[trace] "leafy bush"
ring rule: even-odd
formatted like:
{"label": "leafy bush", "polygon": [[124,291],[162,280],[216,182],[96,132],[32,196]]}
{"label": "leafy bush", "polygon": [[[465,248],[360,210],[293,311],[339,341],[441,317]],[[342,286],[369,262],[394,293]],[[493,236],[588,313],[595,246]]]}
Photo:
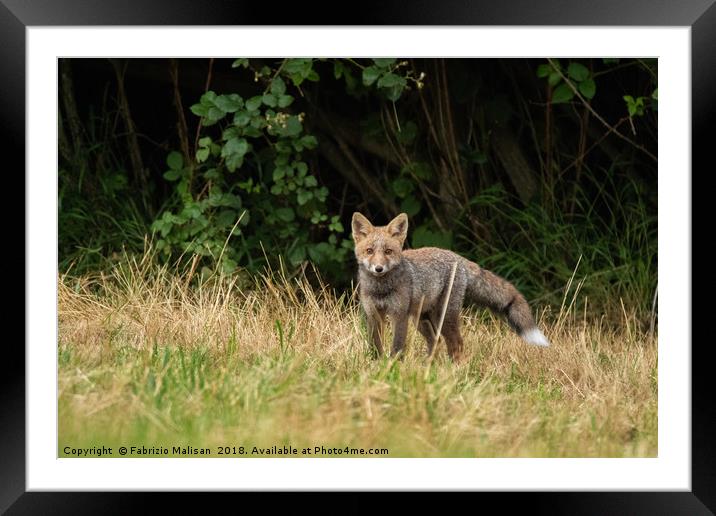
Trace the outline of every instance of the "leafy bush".
{"label": "leafy bush", "polygon": [[[346,260],[352,243],[344,235],[345,230],[337,215],[328,212],[326,202],[328,191],[310,170],[303,156],[317,147],[317,137],[305,133],[303,122],[305,115],[289,109],[295,99],[289,92],[282,74],[297,88],[304,80],[318,80],[310,59],[286,59],[268,82],[264,92],[245,99],[237,93],[223,94],[207,91],[190,110],[201,119],[206,135],[199,140],[194,162],[185,163],[180,152],[172,151],[167,158],[168,171],[164,175],[165,179],[176,182],[177,206],[164,212],[151,226],[162,236],[157,246],[168,254],[175,252],[194,254],[220,260],[224,272],[232,272],[239,264],[251,267],[261,262],[262,253],[271,261],[282,255],[294,267],[309,259],[321,268],[329,268]],[[236,66],[248,65],[247,60],[237,60]]]}

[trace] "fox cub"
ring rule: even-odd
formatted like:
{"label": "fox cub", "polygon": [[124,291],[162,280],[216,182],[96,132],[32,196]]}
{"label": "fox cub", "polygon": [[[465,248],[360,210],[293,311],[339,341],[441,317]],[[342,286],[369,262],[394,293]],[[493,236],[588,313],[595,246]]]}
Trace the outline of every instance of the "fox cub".
{"label": "fox cub", "polygon": [[460,332],[460,311],[465,298],[505,316],[511,327],[528,343],[541,346],[549,346],[549,342],[536,325],[526,300],[511,283],[474,263],[448,250],[432,247],[403,250],[408,228],[408,216],[403,213],[394,218],[387,226],[376,227],[364,216],[356,211],[352,218],[352,233],[358,265],[359,295],[367,320],[370,338],[377,354],[383,354],[383,334],[386,317],[391,319],[394,332],[391,353],[396,354],[404,349],[409,317],[414,317],[419,331],[427,341],[428,354],[432,354],[440,319],[448,289],[453,266],[457,262],[455,275],[440,334],[445,340],[449,357],[459,359],[464,344]]}

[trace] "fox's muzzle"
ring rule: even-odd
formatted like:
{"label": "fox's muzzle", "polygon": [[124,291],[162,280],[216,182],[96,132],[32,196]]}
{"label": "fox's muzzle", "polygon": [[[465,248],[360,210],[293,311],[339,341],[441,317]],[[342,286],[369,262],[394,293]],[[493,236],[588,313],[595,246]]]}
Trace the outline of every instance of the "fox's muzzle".
{"label": "fox's muzzle", "polygon": [[382,276],[388,272],[391,268],[389,264],[382,265],[380,264],[371,264],[368,260],[364,260],[363,265],[367,271],[374,275],[378,277]]}

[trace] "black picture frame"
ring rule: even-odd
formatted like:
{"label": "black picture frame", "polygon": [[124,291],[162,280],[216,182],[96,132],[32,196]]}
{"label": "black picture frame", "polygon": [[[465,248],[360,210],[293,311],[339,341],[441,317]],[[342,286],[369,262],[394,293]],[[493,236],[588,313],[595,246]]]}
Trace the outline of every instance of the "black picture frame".
{"label": "black picture frame", "polygon": [[[687,26],[691,28],[692,112],[692,197],[700,195],[693,182],[700,174],[713,173],[710,154],[716,117],[716,0],[571,0],[506,0],[496,1],[444,0],[438,4],[420,0],[409,2],[360,2],[360,9],[342,5],[292,3],[278,9],[267,3],[225,0],[202,2],[183,0],[144,2],[135,0],[88,2],[81,0],[0,0],[0,58],[3,73],[0,82],[1,144],[5,160],[15,161],[13,170],[25,170],[25,30],[28,26],[97,25],[457,25]],[[710,339],[668,344],[692,347],[692,490],[688,492],[630,492],[470,493],[511,508],[517,504],[534,513],[565,514],[712,514],[716,505],[716,446],[714,426],[716,410],[710,400]],[[25,353],[16,340],[7,342],[3,367],[0,414],[0,510],[9,514],[60,513],[128,513],[144,507],[147,495],[128,493],[25,492]],[[202,496],[203,513],[226,503],[226,495]],[[186,497],[177,493],[162,499],[164,510],[186,506]],[[13,252],[10,266],[16,271],[25,260],[24,250]],[[694,252],[694,244],[705,245],[692,240],[692,268],[702,256]],[[283,497],[272,494],[270,504],[282,503]],[[695,298],[682,301],[696,308],[700,307]],[[18,190],[24,192],[24,182],[17,173]],[[423,503],[421,496],[412,496],[412,503]],[[25,241],[24,227],[16,242]],[[692,213],[693,224],[703,220]]]}

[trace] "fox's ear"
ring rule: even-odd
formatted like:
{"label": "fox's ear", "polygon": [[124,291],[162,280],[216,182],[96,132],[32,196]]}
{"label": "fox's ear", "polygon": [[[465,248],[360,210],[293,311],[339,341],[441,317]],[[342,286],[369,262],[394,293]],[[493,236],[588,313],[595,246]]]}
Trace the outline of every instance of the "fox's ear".
{"label": "fox's ear", "polygon": [[401,240],[401,245],[407,237],[408,221],[408,217],[406,213],[401,213],[390,222],[387,227],[390,235]]}
{"label": "fox's ear", "polygon": [[368,219],[359,212],[355,212],[352,217],[352,234],[355,244],[359,242],[368,235],[368,234],[373,228],[373,226]]}

